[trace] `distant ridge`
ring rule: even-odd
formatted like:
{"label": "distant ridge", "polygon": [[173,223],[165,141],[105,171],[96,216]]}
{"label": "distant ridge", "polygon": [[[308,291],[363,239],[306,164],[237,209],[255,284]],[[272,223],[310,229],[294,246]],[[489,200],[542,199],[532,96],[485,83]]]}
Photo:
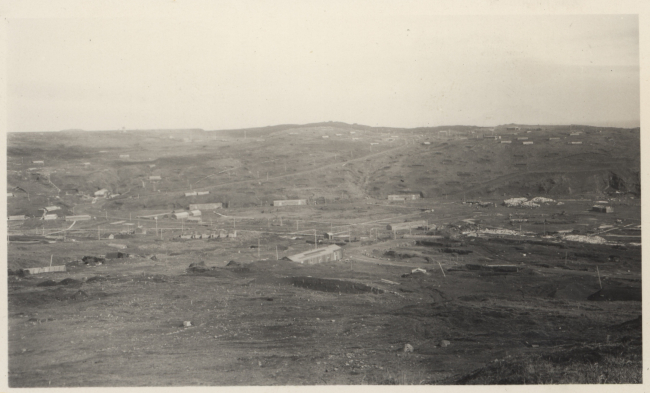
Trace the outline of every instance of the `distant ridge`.
{"label": "distant ridge", "polygon": [[[215,132],[232,134],[246,131],[252,137],[259,136],[271,132],[275,132],[300,128],[332,127],[340,129],[361,130],[372,132],[418,132],[422,133],[449,130],[456,131],[461,131],[495,129],[502,129],[508,127],[519,127],[523,129],[568,127],[580,129],[639,129],[638,121],[623,122],[627,127],[614,126],[609,124],[595,125],[565,124],[524,124],[514,123],[491,126],[459,125],[447,125],[416,127],[410,128],[391,127],[371,126],[354,123],[351,124],[337,121],[328,121],[326,122],[321,122],[301,124],[284,124],[256,127],[228,129],[217,129],[207,130],[200,128],[173,128],[131,129],[99,130],[67,129],[56,131],[23,131],[28,133],[33,132],[39,133],[46,132],[76,133],[97,132],[166,132],[175,133],[179,132],[198,133],[206,132],[211,133]],[[20,133],[22,132],[9,131],[9,133]]]}

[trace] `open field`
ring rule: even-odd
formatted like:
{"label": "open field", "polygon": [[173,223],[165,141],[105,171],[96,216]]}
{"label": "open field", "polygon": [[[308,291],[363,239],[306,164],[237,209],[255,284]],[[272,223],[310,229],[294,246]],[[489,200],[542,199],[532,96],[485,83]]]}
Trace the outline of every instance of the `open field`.
{"label": "open field", "polygon": [[[9,382],[11,387],[220,385],[641,383],[641,226],[639,130],[581,127],[581,136],[570,136],[576,127],[548,126],[541,130],[465,127],[399,130],[333,123],[320,124],[243,130],[214,132],[197,130],[36,134],[8,135],[8,214],[34,217],[9,223],[8,263],[9,333]],[[343,258],[318,264],[302,264],[282,259],[327,244],[340,244]],[[200,222],[171,218],[196,203],[224,203],[224,208],[201,211]],[[503,200],[514,197],[547,197],[533,208],[503,206]],[[24,268],[66,265],[65,273],[24,274]],[[422,220],[426,225],[398,231],[387,230],[387,224]],[[272,207],[273,200],[306,199],[307,206]],[[43,206],[59,206],[57,220],[40,220]],[[424,198],[389,203],[389,194],[419,194]],[[64,221],[63,215],[91,215],[90,221]],[[613,213],[593,212],[592,205],[611,205]],[[112,198],[93,198],[94,191],[107,188]],[[102,259],[117,251],[129,254],[123,258]],[[528,137],[534,145],[515,144],[518,137]],[[206,195],[184,196],[192,191],[210,191]]]}

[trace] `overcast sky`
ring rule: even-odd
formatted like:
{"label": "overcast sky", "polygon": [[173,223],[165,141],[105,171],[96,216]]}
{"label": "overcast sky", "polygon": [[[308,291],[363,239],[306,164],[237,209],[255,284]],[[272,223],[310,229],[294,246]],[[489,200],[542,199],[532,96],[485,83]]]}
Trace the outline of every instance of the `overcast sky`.
{"label": "overcast sky", "polygon": [[385,15],[369,18],[324,12],[294,13],[267,9],[262,12],[211,14],[209,18],[13,19],[7,24],[8,131],[45,131],[67,129],[104,130],[113,129],[202,128],[207,130],[328,121],[339,121],[377,126],[410,127],[460,124],[486,126],[509,123],[610,125],[630,127],[639,125],[639,25],[637,16],[605,15],[579,16],[477,16]]}

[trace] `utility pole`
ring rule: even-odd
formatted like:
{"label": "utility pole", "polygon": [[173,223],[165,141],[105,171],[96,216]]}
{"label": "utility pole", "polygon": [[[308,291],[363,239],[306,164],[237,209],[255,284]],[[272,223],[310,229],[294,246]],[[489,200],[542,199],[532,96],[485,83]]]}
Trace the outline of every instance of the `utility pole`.
{"label": "utility pole", "polygon": [[314,239],[315,249],[317,249],[318,248],[317,235],[316,229],[314,229]]}
{"label": "utility pole", "polygon": [[260,257],[260,240],[258,237],[258,260]]}
{"label": "utility pole", "polygon": [[276,250],[276,260],[279,260],[279,257],[277,245],[275,246]]}
{"label": "utility pole", "polygon": [[101,240],[101,235],[100,228],[98,225],[98,240]]}

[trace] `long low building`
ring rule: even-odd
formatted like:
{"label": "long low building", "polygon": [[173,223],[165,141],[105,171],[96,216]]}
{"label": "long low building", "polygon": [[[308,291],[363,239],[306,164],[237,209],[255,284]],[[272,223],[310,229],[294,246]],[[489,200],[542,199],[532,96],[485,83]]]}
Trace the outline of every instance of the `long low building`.
{"label": "long low building", "polygon": [[222,208],[222,203],[206,203],[204,204],[190,204],[189,207],[190,210],[213,210]]}
{"label": "long low building", "polygon": [[91,216],[89,215],[75,215],[71,216],[65,216],[65,220],[68,221],[80,221],[91,220]]}
{"label": "long low building", "polygon": [[308,251],[301,253],[286,257],[284,258],[291,261],[298,262],[304,264],[315,264],[324,262],[341,260],[343,257],[343,249],[336,245],[332,245],[318,249]]}
{"label": "long low building", "polygon": [[303,205],[307,205],[307,201],[304,199],[298,199],[296,200],[279,200],[273,201],[273,206],[284,206]]}
{"label": "long low building", "polygon": [[26,216],[24,215],[11,215],[13,216],[9,216],[8,219],[10,221],[15,221],[26,220]]}
{"label": "long low building", "polygon": [[406,199],[407,198],[403,195],[388,195],[387,198],[390,201],[405,201]]}
{"label": "long low building", "polygon": [[191,213],[187,212],[176,212],[171,215],[171,217],[174,219],[185,219],[189,217]]}
{"label": "long low building", "polygon": [[23,272],[29,274],[36,274],[54,272],[64,272],[66,271],[66,267],[65,265],[61,265],[59,266],[37,267],[23,269]]}
{"label": "long low building", "polygon": [[396,201],[409,200],[413,200],[420,199],[422,195],[418,194],[396,194],[392,195],[388,195],[387,198],[389,200]]}
{"label": "long low building", "polygon": [[392,231],[409,229],[416,228],[426,228],[427,226],[427,222],[423,220],[418,220],[420,221],[415,221],[396,223],[392,223],[387,225],[387,229]]}

